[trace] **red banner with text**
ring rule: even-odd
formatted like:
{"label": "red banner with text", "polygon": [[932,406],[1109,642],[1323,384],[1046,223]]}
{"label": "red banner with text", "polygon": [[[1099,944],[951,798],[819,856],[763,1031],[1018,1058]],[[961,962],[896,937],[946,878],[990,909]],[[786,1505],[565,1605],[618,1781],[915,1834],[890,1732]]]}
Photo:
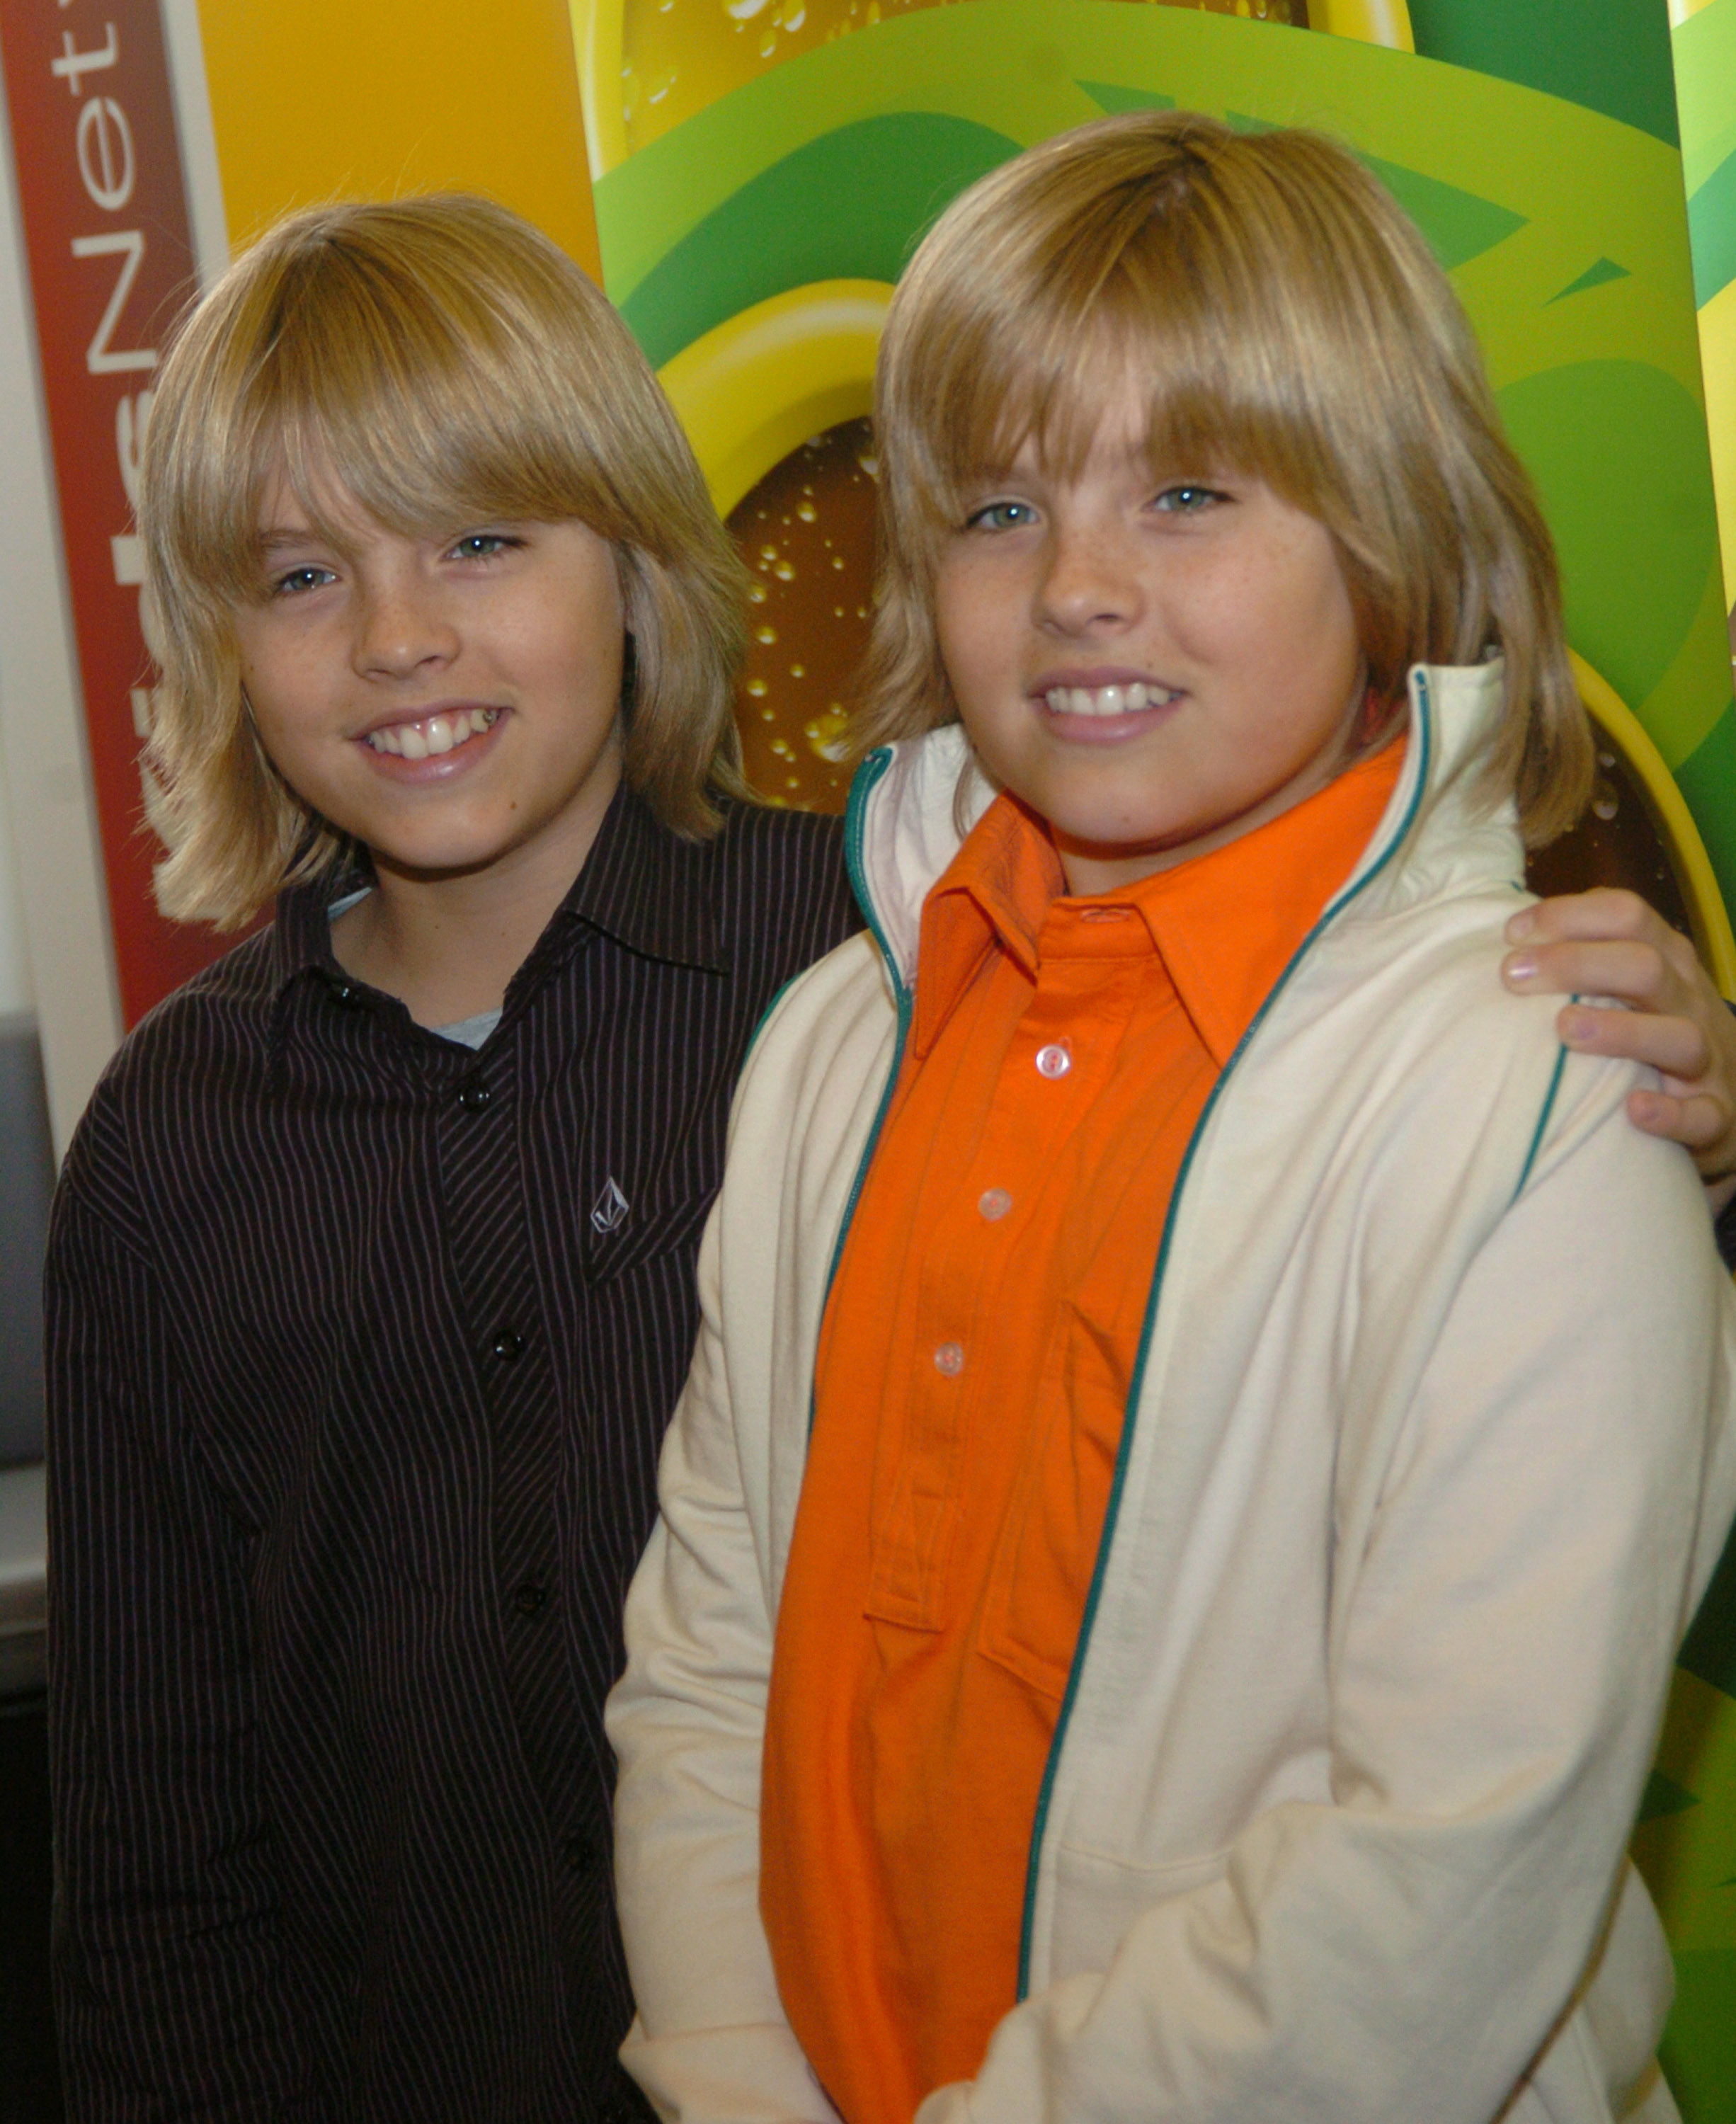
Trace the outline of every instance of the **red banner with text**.
{"label": "red banner with text", "polygon": [[128,1025],[226,947],[210,933],[163,921],[150,895],[157,844],[144,823],[139,752],[150,726],[152,670],[140,625],[141,553],[132,519],[139,447],[164,338],[197,283],[158,0],[0,0],[0,45],[104,861],[123,1012]]}

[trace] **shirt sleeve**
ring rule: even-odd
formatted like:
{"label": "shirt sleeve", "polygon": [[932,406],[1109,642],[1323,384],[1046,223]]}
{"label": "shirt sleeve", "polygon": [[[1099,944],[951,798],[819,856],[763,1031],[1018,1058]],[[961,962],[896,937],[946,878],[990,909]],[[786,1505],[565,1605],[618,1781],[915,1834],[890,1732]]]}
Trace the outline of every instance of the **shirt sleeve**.
{"label": "shirt sleeve", "polygon": [[[1101,1971],[1076,1972],[1027,1999],[1000,2023],[977,2077],[929,2096],[918,2124],[1050,2124],[1087,2115],[1103,2124],[1248,2124],[1254,2119],[1332,2117],[1336,2124],[1484,2124],[1494,2114],[1607,2118],[1644,2099],[1669,1969],[1657,1926],[1622,1858],[1655,1739],[1673,1654],[1730,1515],[1730,1290],[1705,1243],[1689,1162],[1630,1130],[1608,1072],[1555,1130],[1524,1192],[1472,1260],[1418,1387],[1367,1543],[1335,1563],[1353,1578],[1347,1625],[1332,1678],[1329,1798],[1277,1805],[1254,1817],[1229,1850],[1221,1877],[1146,1909]],[[1607,2014],[1598,1967],[1618,1951],[1625,1966]]]}
{"label": "shirt sleeve", "polygon": [[629,1594],[625,1617],[628,1669],[609,1700],[608,1732],[619,1765],[615,1811],[616,1897],[638,2014],[620,2055],[662,2117],[705,2124],[839,2124],[784,2015],[759,1909],[761,1753],[772,1649],[771,1624],[743,1494],[718,1309],[719,1215],[714,1210],[702,1243],[698,1275],[703,1318],[691,1372],[665,1444],[659,1470],[660,1518]]}
{"label": "shirt sleeve", "polygon": [[49,1432],[49,1672],[56,1873],[54,1980],[68,2111],[84,2124],[142,2124],[166,2117],[197,2117],[205,2124],[315,2124],[325,2113],[309,2090],[285,1993],[279,1939],[279,1896],[262,1781],[247,1591],[252,1539],[216,1493],[188,1434],[175,1370],[176,1337],[148,1259],[66,1178],[55,1201],[45,1273]]}

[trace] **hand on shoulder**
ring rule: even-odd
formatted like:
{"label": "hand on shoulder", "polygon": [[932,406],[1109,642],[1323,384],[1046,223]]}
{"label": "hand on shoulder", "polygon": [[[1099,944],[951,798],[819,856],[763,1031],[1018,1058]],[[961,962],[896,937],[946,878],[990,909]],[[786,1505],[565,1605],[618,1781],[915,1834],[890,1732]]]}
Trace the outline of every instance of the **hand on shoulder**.
{"label": "hand on shoulder", "polygon": [[1641,1130],[1681,1142],[1692,1153],[1715,1212],[1736,1195],[1736,1018],[1701,966],[1691,943],[1631,891],[1603,888],[1543,900],[1514,914],[1505,932],[1513,949],[1503,962],[1502,980],[1513,991],[1612,998],[1620,1008],[1570,1002],[1557,1020],[1563,1044],[1576,1051],[1629,1059],[1653,1066],[1663,1079],[1659,1089],[1635,1090],[1626,1102],[1629,1117]]}

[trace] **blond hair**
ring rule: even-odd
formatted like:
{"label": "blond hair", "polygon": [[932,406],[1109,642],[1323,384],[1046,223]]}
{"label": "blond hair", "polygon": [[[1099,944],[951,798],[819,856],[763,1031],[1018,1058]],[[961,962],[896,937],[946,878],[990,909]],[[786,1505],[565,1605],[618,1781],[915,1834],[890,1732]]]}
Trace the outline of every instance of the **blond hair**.
{"label": "blond hair", "polygon": [[915,255],[891,306],[875,385],[882,514],[881,575],[856,741],[865,745],[929,730],[957,716],[936,641],[933,588],[942,540],[957,526],[971,483],[1006,469],[1027,440],[1064,474],[1083,462],[1103,409],[1105,380],[1131,374],[1147,392],[1152,462],[1199,473],[1238,468],[1321,522],[1334,539],[1376,699],[1397,704],[1413,663],[1473,664],[1497,649],[1505,659],[1506,712],[1478,771],[1490,805],[1513,794],[1528,842],[1553,839],[1578,815],[1593,778],[1593,746],[1566,658],[1555,551],[1529,478],[1504,437],[1469,321],[1421,236],[1381,186],[1341,146],[1306,130],[1244,134],[1198,115],[1144,113],[1094,123],[1047,142],[1001,167],[954,201]]}
{"label": "blond hair", "polygon": [[700,837],[719,823],[711,792],[745,795],[732,709],[734,679],[745,639],[745,577],[687,442],[645,359],[605,298],[554,245],[515,214],[478,198],[453,195],[319,208],[283,220],[239,259],[191,315],[160,374],[143,449],[139,507],[153,640],[162,670],[148,754],[152,821],[170,851],[157,872],[158,903],[168,916],[237,927],[283,886],[322,873],[344,853],[344,839],[286,784],[262,748],[243,696],[233,612],[260,590],[259,511],[269,480],[283,473],[317,524],[322,476],[393,531],[445,536],[473,522],[581,520],[614,547],[634,672],[625,736],[624,778],[675,831]]}

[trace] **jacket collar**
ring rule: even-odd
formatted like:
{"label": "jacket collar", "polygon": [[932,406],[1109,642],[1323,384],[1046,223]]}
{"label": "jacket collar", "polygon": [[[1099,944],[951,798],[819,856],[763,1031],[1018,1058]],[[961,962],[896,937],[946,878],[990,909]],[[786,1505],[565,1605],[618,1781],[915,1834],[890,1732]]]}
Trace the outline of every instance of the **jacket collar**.
{"label": "jacket collar", "polygon": [[[644,801],[623,784],[610,804],[585,863],[521,971],[539,965],[561,935],[576,924],[600,932],[641,956],[708,970],[723,970],[725,965],[715,908],[702,874],[705,844],[685,841],[660,823]],[[271,990],[278,994],[299,975],[314,969],[341,981],[330,942],[330,909],[336,901],[368,884],[365,867],[354,862],[280,895],[270,947]]]}
{"label": "jacket collar", "polygon": [[[1476,797],[1475,772],[1502,712],[1503,666],[1496,660],[1475,666],[1415,666],[1409,677],[1409,722],[1404,766],[1378,827],[1328,913],[1352,909],[1363,919],[1448,891],[1494,882],[1522,882],[1522,858],[1510,801],[1491,811]],[[852,881],[865,915],[897,984],[907,991],[915,983],[923,901],[995,793],[972,764],[962,729],[954,723],[915,740],[877,750],[864,760],[852,785],[845,847]]]}

